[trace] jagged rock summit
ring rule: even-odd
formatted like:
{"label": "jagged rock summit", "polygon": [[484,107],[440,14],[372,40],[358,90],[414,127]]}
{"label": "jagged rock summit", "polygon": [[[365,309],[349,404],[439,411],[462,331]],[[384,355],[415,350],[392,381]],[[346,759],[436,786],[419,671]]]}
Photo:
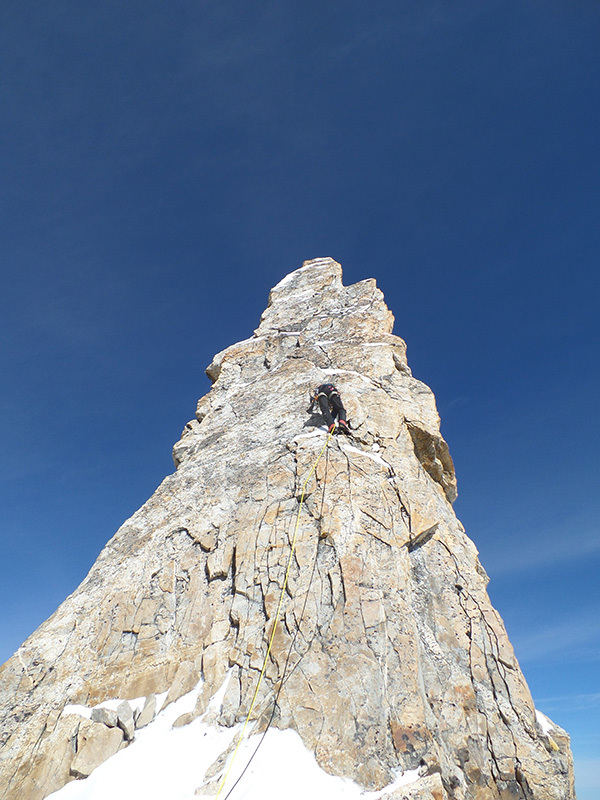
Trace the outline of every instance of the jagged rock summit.
{"label": "jagged rock summit", "polygon": [[[281,689],[269,735],[294,730],[325,772],[348,779],[382,800],[568,800],[575,797],[568,735],[537,712],[501,620],[486,594],[487,579],[474,546],[452,511],[457,482],[430,388],[410,375],[403,341],[392,333],[393,317],[373,279],[343,287],[340,264],[326,257],[307,262],[274,287],[254,336],[219,353],[206,371],[214,383],[174,449],[176,469],[106,545],[83,583],[0,670],[1,796],[7,800],[38,800],[133,750],[157,719],[190,691],[196,702],[173,721],[176,728],[210,725],[226,741],[205,765],[198,754],[197,794],[215,795],[257,686],[284,581],[296,521],[297,537],[279,622],[246,735],[266,729],[277,689]],[[342,394],[354,436],[329,439],[318,414],[307,415],[308,390],[323,382],[335,382]],[[280,797],[287,787],[263,782],[256,798]]]}

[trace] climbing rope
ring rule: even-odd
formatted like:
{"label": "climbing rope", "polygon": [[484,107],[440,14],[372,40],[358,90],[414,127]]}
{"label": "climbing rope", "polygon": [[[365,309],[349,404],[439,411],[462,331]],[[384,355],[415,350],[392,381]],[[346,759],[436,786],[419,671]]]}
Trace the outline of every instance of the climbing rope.
{"label": "climbing rope", "polygon": [[[279,620],[284,597],[287,587],[291,564],[295,553],[298,528],[307,485],[314,472],[334,433],[334,428],[328,434],[324,445],[313,464],[303,485],[292,540],[290,552],[287,563],[284,580],[281,590],[273,625],[259,677],[246,718],[228,767],[223,777],[215,799],[218,800],[227,780],[243,738],[258,696],[267,665]],[[276,695],[274,708],[267,729],[272,721],[289,659],[289,652],[283,676]],[[249,763],[223,800],[227,799],[248,767]],[[263,740],[261,740],[250,760],[251,761]],[[306,604],[306,598],[302,613],[303,615]]]}
{"label": "climbing rope", "polygon": [[[260,739],[244,768],[233,785],[223,800],[228,800],[250,766],[263,742],[272,723],[278,706],[279,697],[284,685],[294,672],[300,663],[302,656],[298,659],[288,676],[287,671],[296,640],[301,629],[308,600],[318,560],[319,548],[319,541],[317,541],[311,572],[302,608],[290,646],[288,650],[285,663],[275,696],[270,716]],[[322,517],[327,479],[329,455],[329,450],[327,450],[323,494],[321,501],[321,506],[319,516],[319,522]]]}

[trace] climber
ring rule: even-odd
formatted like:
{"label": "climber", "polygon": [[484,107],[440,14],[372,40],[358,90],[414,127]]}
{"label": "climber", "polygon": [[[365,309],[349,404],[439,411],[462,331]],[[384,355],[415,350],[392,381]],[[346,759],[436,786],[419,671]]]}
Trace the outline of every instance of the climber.
{"label": "climber", "polygon": [[351,435],[346,420],[346,413],[339,392],[335,386],[331,384],[322,384],[311,394],[311,401],[306,413],[313,413],[314,405],[317,401],[330,433],[334,431],[336,426],[335,421],[336,415],[338,420],[338,431],[342,432],[347,435]]}

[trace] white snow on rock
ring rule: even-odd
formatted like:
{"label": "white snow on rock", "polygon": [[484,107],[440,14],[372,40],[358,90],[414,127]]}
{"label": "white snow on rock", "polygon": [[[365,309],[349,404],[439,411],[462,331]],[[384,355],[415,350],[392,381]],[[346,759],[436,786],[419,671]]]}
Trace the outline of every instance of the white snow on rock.
{"label": "white snow on rock", "polygon": [[[135,741],[102,764],[86,779],[73,781],[49,796],[48,800],[155,800],[196,800],[196,790],[203,786],[206,771],[233,742],[240,732],[242,724],[226,729],[211,721],[222,702],[229,676],[213,698],[206,713],[186,726],[173,728],[172,724],[180,715],[193,710],[201,684],[160,713],[146,728],[137,732]],[[418,769],[400,774],[392,784],[379,791],[367,792],[351,780],[330,775],[320,768],[314,756],[294,731],[271,728],[257,754],[232,795],[230,800],[282,800],[304,800],[308,797],[336,800],[377,800],[396,788],[419,780]],[[237,751],[234,762],[220,796],[224,799],[248,763],[258,744],[259,736],[247,736]],[[222,778],[221,773],[212,779],[213,785],[206,796],[215,795]],[[72,713],[82,713],[73,707]]]}
{"label": "white snow on rock", "polygon": [[81,716],[90,719],[91,715],[92,709],[87,707],[83,705],[75,704],[69,704],[64,707],[62,712],[62,716],[73,714]]}
{"label": "white snow on rock", "polygon": [[293,437],[293,441],[297,441],[302,439],[306,439],[319,437],[322,438],[323,433],[328,434],[328,427],[325,425],[320,425],[312,430],[308,433],[302,434],[298,434]]}
{"label": "white snow on rock", "polygon": [[536,718],[543,731],[546,736],[553,730],[554,726],[552,722],[543,713],[536,709]]}
{"label": "white snow on rock", "polygon": [[353,452],[366,457],[370,459],[381,466],[385,469],[389,471],[390,465],[386,461],[376,454],[372,452],[368,452],[357,448],[351,445],[345,444],[347,443],[342,443],[341,446],[342,450],[349,452]]}
{"label": "white snow on rock", "polygon": [[[123,700],[118,697],[102,702],[92,707],[76,704],[69,704],[65,706],[62,712],[62,716],[74,714],[90,719],[93,708],[106,708],[116,712]],[[144,705],[146,698],[144,696],[127,701],[131,707],[132,712],[141,711]],[[160,708],[168,693],[166,692],[156,696],[156,707]]]}
{"label": "white snow on rock", "polygon": [[317,267],[332,263],[334,260],[329,257],[323,257],[310,260],[303,265],[302,267],[292,271],[285,276],[273,287],[273,291],[278,290],[291,281],[295,277],[301,273],[304,273]]}

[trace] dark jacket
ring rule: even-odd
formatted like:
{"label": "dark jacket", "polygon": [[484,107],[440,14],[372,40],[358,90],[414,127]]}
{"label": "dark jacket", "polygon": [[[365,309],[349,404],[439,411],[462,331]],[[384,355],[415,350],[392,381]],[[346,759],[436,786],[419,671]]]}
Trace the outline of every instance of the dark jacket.
{"label": "dark jacket", "polygon": [[321,413],[328,427],[334,424],[335,417],[342,422],[346,423],[346,413],[341,400],[339,392],[333,384],[326,383],[319,386],[313,393],[310,406],[307,410],[308,413],[312,413],[314,407],[314,403],[318,402]]}

